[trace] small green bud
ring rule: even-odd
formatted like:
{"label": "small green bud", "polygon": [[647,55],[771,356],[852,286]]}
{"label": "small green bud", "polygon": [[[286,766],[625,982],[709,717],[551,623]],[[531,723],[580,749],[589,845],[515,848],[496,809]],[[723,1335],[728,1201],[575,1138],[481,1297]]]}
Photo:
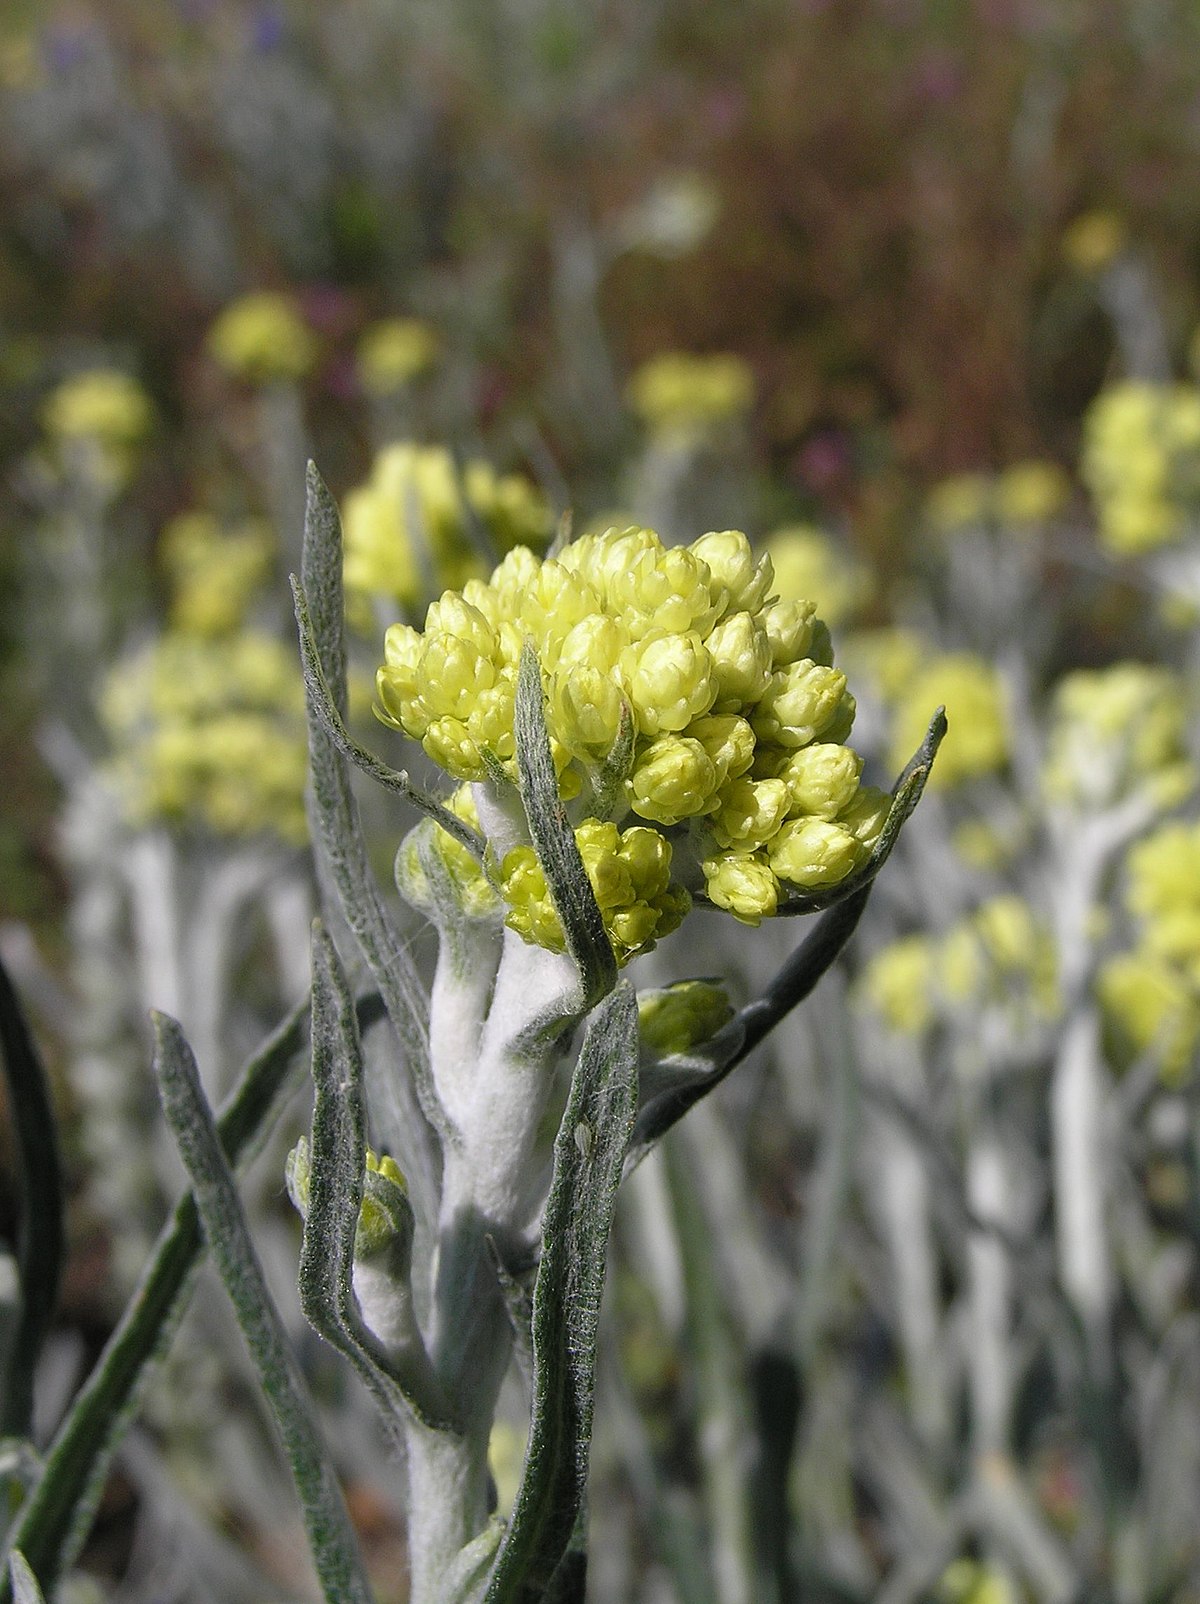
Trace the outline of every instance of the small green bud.
{"label": "small green bud", "polygon": [[734,1014],[723,984],[712,981],[696,979],[676,982],[665,988],[638,993],[639,1029],[643,1048],[649,1053],[659,1057],[683,1053],[712,1037]]}

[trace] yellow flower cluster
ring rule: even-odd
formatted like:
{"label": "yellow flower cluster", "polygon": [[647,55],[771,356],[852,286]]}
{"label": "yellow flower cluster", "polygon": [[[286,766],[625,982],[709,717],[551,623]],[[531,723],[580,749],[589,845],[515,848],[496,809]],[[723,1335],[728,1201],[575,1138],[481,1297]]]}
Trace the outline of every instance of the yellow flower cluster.
{"label": "yellow flower cluster", "polygon": [[371,396],[386,396],[401,390],[430,371],[436,364],[441,352],[441,341],[435,329],[419,319],[395,317],[372,324],[361,337],[357,351],[357,369],[362,388]]}
{"label": "yellow flower cluster", "polygon": [[1200,388],[1184,384],[1155,384],[1143,381],[1127,381],[1104,389],[1086,416],[1081,473],[1097,507],[1101,541],[1118,556],[1138,555],[1172,543],[1186,536],[1200,513]]}
{"label": "yellow flower cluster", "polygon": [[1166,668],[1129,662],[1094,671],[1079,670],[1066,676],[1056,689],[1042,775],[1047,795],[1081,809],[1106,807],[1139,790],[1147,794],[1162,808],[1174,806],[1188,794],[1196,779],[1184,746],[1187,713],[1180,679]]}
{"label": "yellow flower cluster", "polygon": [[873,956],[859,981],[859,996],[893,1032],[917,1037],[941,1018],[976,1017],[982,1008],[1004,1009],[1024,1028],[1051,1020],[1059,1010],[1056,952],[1051,934],[1027,903],[1013,894],[991,897],[939,939],[919,934],[898,939]]}
{"label": "yellow flower cluster", "polygon": [[734,355],[699,355],[670,351],[648,361],[630,379],[627,394],[630,406],[652,435],[676,439],[702,438],[716,429],[743,418],[754,403],[754,379],[747,362]]}
{"label": "yellow flower cluster", "polygon": [[500,553],[519,545],[539,547],[548,540],[554,524],[550,506],[536,486],[520,474],[499,475],[488,463],[476,459],[465,464],[461,478],[447,449],[401,441],[385,448],[376,458],[367,481],[349,492],[344,504],[345,580],[352,620],[365,627],[371,618],[370,601],[376,597],[408,610],[444,588],[461,588],[468,579],[485,577],[487,566],[472,537],[471,520],[475,520]]}
{"label": "yellow flower cluster", "polygon": [[1177,1082],[1187,1074],[1200,1040],[1200,824],[1173,823],[1161,827],[1138,842],[1128,853],[1127,904],[1139,927],[1135,948],[1108,961],[1099,975],[1098,992],[1119,1056],[1134,1056],[1152,1049],[1159,1054],[1163,1077]]}
{"label": "yellow flower cluster", "polygon": [[172,626],[186,633],[211,637],[229,635],[241,627],[256,594],[268,576],[275,546],[270,528],[263,520],[248,519],[228,534],[215,516],[207,511],[195,510],[178,515],[163,529],[159,551],[172,587],[170,614]]}
{"label": "yellow flower cluster", "polygon": [[208,349],[218,364],[237,378],[253,385],[297,381],[309,373],[317,360],[316,338],[289,296],[271,292],[258,292],[245,295],[223,309],[208,333]]}
{"label": "yellow flower cluster", "polygon": [[780,529],[766,540],[764,547],[773,564],[776,588],[782,598],[808,598],[815,603],[828,626],[836,629],[857,615],[871,600],[874,586],[869,571],[840,552],[828,535],[814,526],[796,525]]}
{"label": "yellow flower cluster", "polygon": [[[431,759],[461,780],[486,781],[491,758],[515,773],[514,704],[519,658],[526,638],[537,650],[546,688],[546,717],[564,799],[571,799],[586,863],[590,852],[611,869],[617,908],[634,910],[617,939],[629,949],[644,927],[643,904],[665,921],[681,911],[662,876],[670,866],[672,843],[685,843],[696,889],[749,923],[773,913],[788,890],[833,887],[866,860],[887,815],[887,794],[860,786],[861,759],[844,745],[855,711],[843,674],[832,666],[828,633],[807,600],[777,601],[770,558],[756,559],[744,534],[734,531],[708,533],[688,547],[665,548],[653,531],[635,528],[584,536],[544,563],[523,547],[513,550],[488,581],[473,580],[430,606],[422,632],[403,624],[389,628],[377,684],[379,717],[421,742]],[[518,855],[505,872],[505,899],[533,910],[522,916],[530,939],[557,939],[535,912],[544,905],[532,862]],[[613,784],[608,768],[628,719],[633,737],[626,768]],[[601,826],[621,823],[630,814],[658,829],[627,831],[619,843]]]}
{"label": "yellow flower cluster", "polygon": [[[420,823],[405,838],[396,857],[395,874],[398,889],[410,904],[435,918],[442,910],[438,894],[431,885],[421,856],[424,849],[434,852],[453,890],[458,910],[469,918],[484,919],[497,915],[503,904],[477,860],[462,842],[426,819]],[[444,805],[477,833],[481,827],[470,785],[461,785]]]}
{"label": "yellow flower cluster", "polygon": [[100,712],[115,753],[108,770],[134,825],[162,821],[232,836],[270,831],[290,841],[303,841],[306,831],[304,800],[307,760],[303,689],[290,651],[271,637],[249,633],[214,640],[173,633],[114,669],[102,693]]}
{"label": "yellow flower cluster", "polygon": [[958,474],[938,484],[926,500],[926,517],[931,527],[948,534],[980,524],[1018,532],[1042,526],[1062,513],[1070,501],[1071,487],[1070,479],[1055,463],[1039,460],[1020,461],[996,475]]}
{"label": "yellow flower cluster", "polygon": [[[621,832],[613,822],[588,819],[575,829],[575,838],[618,962],[622,964],[679,926],[691,903],[686,891],[671,883],[671,845],[658,831],[637,825]],[[566,949],[565,935],[534,848],[522,845],[507,852],[500,866],[500,889],[509,908],[505,923],[529,942],[560,953]]]}
{"label": "yellow flower cluster", "polygon": [[931,706],[944,705],[949,727],[930,777],[930,784],[943,790],[1001,770],[1009,760],[1010,734],[1002,682],[996,668],[983,658],[965,652],[937,656],[926,656],[903,683],[900,698],[894,707],[890,756],[895,766],[901,766],[923,737]]}

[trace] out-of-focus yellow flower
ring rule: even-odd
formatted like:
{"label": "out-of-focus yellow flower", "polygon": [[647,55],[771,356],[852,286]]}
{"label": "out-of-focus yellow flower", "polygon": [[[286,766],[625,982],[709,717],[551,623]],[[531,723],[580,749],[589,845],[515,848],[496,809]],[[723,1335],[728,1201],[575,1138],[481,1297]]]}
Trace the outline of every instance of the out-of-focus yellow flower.
{"label": "out-of-focus yellow flower", "polygon": [[304,791],[307,773],[307,744],[303,688],[291,651],[271,637],[249,633],[214,640],[172,633],[116,667],[103,688],[100,709],[114,752],[108,771],[135,826],[158,821],[227,835],[270,833],[301,842],[306,834]]}
{"label": "out-of-focus yellow flower", "polygon": [[1180,1084],[1187,1076],[1200,1041],[1200,997],[1195,983],[1169,962],[1143,949],[1115,956],[1104,965],[1097,979],[1097,990],[1118,1063],[1126,1063],[1153,1049],[1160,1055],[1162,1078],[1169,1084]]}
{"label": "out-of-focus yellow flower", "polygon": [[789,600],[803,598],[815,603],[820,614],[830,628],[839,628],[855,617],[872,599],[874,587],[869,570],[838,550],[828,535],[814,526],[796,525],[780,529],[767,539],[764,548],[771,557],[775,575],[775,588],[782,599]]}
{"label": "out-of-focus yellow flower", "polygon": [[1078,271],[1091,274],[1100,273],[1125,249],[1127,241],[1125,226],[1117,214],[1109,210],[1097,209],[1081,214],[1069,224],[1062,237],[1062,252],[1064,260]]}
{"label": "out-of-focus yellow flower", "polygon": [[883,703],[895,703],[902,698],[915,677],[929,659],[930,649],[917,633],[897,626],[852,632],[843,642],[841,655],[856,684],[866,684]]}
{"label": "out-of-focus yellow flower", "polygon": [[149,397],[134,378],[119,370],[93,369],[76,374],[60,383],[47,400],[43,416],[47,433],[60,441],[86,440],[114,450],[127,451],[140,443],[149,432],[153,421],[153,410]]}
{"label": "out-of-focus yellow flower", "polygon": [[1190,532],[1200,512],[1200,388],[1183,384],[1155,384],[1144,381],[1126,381],[1103,389],[1085,418],[1081,473],[1097,507],[1101,541],[1119,557],[1146,553],[1179,540]]}
{"label": "out-of-focus yellow flower", "polygon": [[[808,653],[829,656],[828,635],[808,604],[792,603],[795,615],[785,629],[776,618],[770,557],[756,558],[740,531],[712,532],[689,546],[666,549],[652,531],[633,527],[581,538],[545,563],[518,546],[486,582],[474,579],[429,607],[423,632],[401,624],[388,629],[377,686],[380,717],[423,743],[428,756],[461,780],[486,781],[491,760],[514,770],[514,691],[522,645],[529,638],[537,649],[547,692],[546,714],[564,799],[575,797],[583,858],[595,847],[597,866],[621,854],[608,829],[631,817],[657,827],[625,832],[647,850],[652,842],[685,846],[688,877],[715,903],[751,923],[773,912],[787,890],[834,886],[866,861],[886,817],[887,797],[859,784],[859,760],[843,746],[854,712],[843,673]],[[511,923],[528,939],[551,945],[563,940],[532,850],[517,849],[501,866]],[[647,892],[634,881],[607,922],[622,956],[663,932],[662,919],[679,911],[666,890]],[[634,737],[622,787],[602,779],[626,709]],[[602,793],[610,820],[587,816]]]}
{"label": "out-of-focus yellow flower", "polygon": [[520,474],[499,475],[484,461],[467,462],[460,477],[447,449],[400,441],[379,452],[367,480],[347,494],[344,506],[344,575],[352,622],[368,628],[373,598],[409,611],[446,588],[461,588],[470,578],[482,579],[488,570],[482,553],[472,538],[472,519],[500,553],[519,545],[541,547],[551,535],[554,522],[549,504],[536,486]]}
{"label": "out-of-focus yellow flower", "polygon": [[974,1010],[986,1005],[1010,1007],[1043,1019],[1053,1018],[1059,1007],[1056,950],[1050,932],[1024,900],[1012,894],[990,898],[949,932],[939,945],[937,961],[938,988],[950,1007]]}
{"label": "out-of-focus yellow flower", "polygon": [[1065,472],[1052,462],[1031,459],[1013,464],[1001,472],[995,480],[994,499],[997,522],[1003,527],[1025,528],[1046,523],[1062,513],[1070,501],[1072,484]]}
{"label": "out-of-focus yellow flower", "polygon": [[259,519],[247,519],[228,533],[214,515],[201,509],[179,514],[163,528],[159,550],[172,586],[170,613],[172,626],[186,633],[213,637],[230,634],[240,629],[269,573],[275,545],[269,525]]}
{"label": "out-of-focus yellow flower", "polygon": [[357,353],[357,371],[364,390],[370,395],[385,396],[403,389],[432,370],[441,356],[441,341],[436,329],[419,319],[395,317],[376,322],[366,329],[359,342]]}
{"label": "out-of-focus yellow flower", "polygon": [[934,994],[935,962],[933,944],[927,936],[911,935],[892,942],[873,956],[864,969],[858,988],[859,999],[876,1012],[890,1030],[902,1035],[921,1036],[935,1019]]}
{"label": "out-of-focus yellow flower", "polygon": [[937,1597],[947,1604],[1019,1604],[1018,1596],[1012,1585],[1002,1573],[969,1559],[960,1559],[953,1562],[943,1574],[938,1584]]}
{"label": "out-of-focus yellow flower", "polygon": [[1104,808],[1139,790],[1165,808],[1175,806],[1195,784],[1195,772],[1187,758],[1184,740],[1187,714],[1181,681],[1166,668],[1123,662],[1103,670],[1077,671],[1064,677],[1056,689],[1043,773],[1047,795],[1078,808]]}
{"label": "out-of-focus yellow flower", "polygon": [[232,375],[252,385],[299,381],[311,371],[317,359],[317,339],[288,296],[271,292],[255,292],[237,299],[222,311],[208,332],[208,348],[215,360]]}
{"label": "out-of-focus yellow flower", "polygon": [[894,715],[891,746],[892,759],[899,767],[918,746],[925,732],[931,706],[944,705],[949,726],[929,781],[942,790],[1001,770],[1009,760],[1010,736],[1002,684],[995,668],[983,659],[967,653],[956,653],[928,659],[909,681]]}
{"label": "out-of-focus yellow flower", "polygon": [[994,476],[976,473],[956,475],[936,485],[926,501],[926,517],[933,528],[947,534],[983,524],[1021,533],[1048,522],[1063,512],[1071,497],[1070,479],[1057,465],[1040,459],[1017,462]]}
{"label": "out-of-focus yellow flower", "polygon": [[987,476],[980,473],[963,473],[947,478],[936,485],[927,497],[925,510],[927,519],[932,527],[945,533],[983,523],[988,519],[992,506],[991,485]]}
{"label": "out-of-focus yellow flower", "polygon": [[653,436],[700,440],[716,429],[742,419],[753,405],[755,392],[752,372],[745,360],[733,355],[697,355],[681,352],[669,352],[652,359],[637,370],[630,381],[627,394],[632,409]]}

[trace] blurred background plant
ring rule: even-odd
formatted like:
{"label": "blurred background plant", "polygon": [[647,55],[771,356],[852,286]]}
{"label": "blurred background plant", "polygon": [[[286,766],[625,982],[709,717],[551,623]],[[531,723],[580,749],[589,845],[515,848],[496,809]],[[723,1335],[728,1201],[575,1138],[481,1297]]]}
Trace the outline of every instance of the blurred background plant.
{"label": "blurred background plant", "polygon": [[[397,765],[414,755],[368,715],[381,633],[521,546],[639,521],[675,543],[738,526],[771,556],[781,597],[815,602],[859,702],[853,737],[869,783],[888,783],[942,702],[952,724],[927,794],[839,971],[802,1014],[631,1176],[617,1221],[594,1450],[592,1598],[603,1601],[1200,1600],[1200,878],[1195,777],[1200,610],[1200,198],[1193,183],[1200,21],[1187,3],[815,3],[442,6],[120,0],[8,6],[0,26],[0,521],[0,946],[46,1043],[66,1143],[71,1251],[58,1319],[40,1371],[32,1439],[42,1449],[113,1322],[181,1181],[147,1074],[149,1005],[183,1021],[212,1096],[305,988],[316,888],[305,839],[303,704],[285,574],[298,566],[306,455],[315,455],[344,508],[354,732]],[[288,1489],[235,1329],[216,1296],[197,1298],[111,1478],[70,1583],[79,1598],[252,1600],[312,1596]],[[405,1598],[402,1479],[355,1383],[307,1331],[294,1298],[297,1227],[282,1198],[282,1156],[307,1116],[294,1104],[247,1186],[256,1240],[318,1396],[382,1601]],[[699,933],[636,962],[648,991],[703,973],[750,998],[798,938],[785,920],[723,937],[694,917]],[[500,1504],[514,1489],[525,1405],[514,1382],[492,1448]],[[396,808],[365,790],[360,805],[383,883],[398,834]],[[0,1223],[14,1240],[20,1190],[0,1189]],[[429,926],[409,915],[413,954],[432,960]]]}

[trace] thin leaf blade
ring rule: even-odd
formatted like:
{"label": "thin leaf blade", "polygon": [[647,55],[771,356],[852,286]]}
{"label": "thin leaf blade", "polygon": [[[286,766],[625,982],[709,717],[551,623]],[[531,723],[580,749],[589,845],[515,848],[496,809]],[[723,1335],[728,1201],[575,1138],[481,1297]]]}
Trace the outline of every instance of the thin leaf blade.
{"label": "thin leaf blade", "polygon": [[588,879],[575,837],[559,794],[545,718],[541,671],[534,646],[526,641],[519,668],[515,708],[516,751],[521,795],[534,845],[571,954],[579,970],[583,996],[582,1013],[612,992],[617,980],[616,960],[591,883]]}
{"label": "thin leaf blade", "polygon": [[56,1305],[64,1252],[64,1195],[54,1112],[46,1073],[10,978],[0,962],[0,1050],[8,1092],[20,1180],[20,1208],[17,1255],[21,1305],[5,1383],[0,1435],[27,1437],[31,1426],[34,1369]]}
{"label": "thin leaf blade", "polygon": [[529,1445],[516,1505],[490,1578],[484,1604],[521,1604],[561,1593],[562,1579],[578,1572],[571,1541],[583,1513],[594,1394],[597,1332],[607,1245],[621,1172],[636,1107],[637,1053],[637,1008],[633,990],[623,981],[593,1013],[582,1047],[555,1146],[553,1178],[544,1218],[542,1257],[535,1288],[533,1312],[534,1402]]}
{"label": "thin leaf blade", "polygon": [[157,1012],[154,1016],[155,1063],[164,1111],[191,1179],[208,1246],[234,1309],[282,1438],[301,1503],[316,1572],[329,1604],[372,1604],[372,1595],[336,1475],[314,1423],[313,1409],[264,1278],[192,1054],[176,1022]]}

